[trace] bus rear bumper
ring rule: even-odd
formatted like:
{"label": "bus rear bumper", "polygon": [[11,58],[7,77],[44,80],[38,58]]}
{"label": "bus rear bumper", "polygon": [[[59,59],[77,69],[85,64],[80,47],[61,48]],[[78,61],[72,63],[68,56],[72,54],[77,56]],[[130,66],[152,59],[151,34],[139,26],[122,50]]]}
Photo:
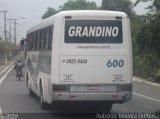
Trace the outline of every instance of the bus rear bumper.
{"label": "bus rear bumper", "polygon": [[62,93],[63,92],[59,93],[53,93],[53,102],[56,101],[85,101],[83,102],[90,101],[99,101],[99,102],[103,101],[108,102],[119,103],[123,103],[128,101],[131,100],[132,96],[132,92],[130,91],[127,92],[127,91],[123,92],[120,92],[116,93],[118,92],[102,93],[64,93],[66,92]]}

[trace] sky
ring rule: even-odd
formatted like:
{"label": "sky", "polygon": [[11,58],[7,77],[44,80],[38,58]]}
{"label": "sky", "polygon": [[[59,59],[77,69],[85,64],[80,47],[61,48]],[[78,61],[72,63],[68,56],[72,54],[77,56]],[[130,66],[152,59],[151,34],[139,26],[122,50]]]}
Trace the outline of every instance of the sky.
{"label": "sky", "polygon": [[[26,17],[25,19],[18,19],[17,22],[17,40],[19,41],[21,38],[26,36],[26,33],[27,29],[41,20],[41,16],[46,12],[48,7],[52,7],[53,8],[58,9],[60,5],[62,5],[69,0],[0,0],[0,11],[6,10],[8,11],[7,16],[8,19],[15,19],[19,18],[23,16],[27,16]],[[147,11],[143,9],[147,6],[147,4],[141,3],[133,10],[138,14],[143,14]],[[3,36],[3,25],[4,27],[3,19],[3,15],[4,14],[0,13],[0,36]],[[94,1],[98,6],[102,6],[101,5],[102,0],[86,0],[89,1]],[[7,21],[7,31],[9,27],[8,22]],[[132,0],[130,1],[134,2],[137,0]],[[12,32],[13,34],[13,31]]]}

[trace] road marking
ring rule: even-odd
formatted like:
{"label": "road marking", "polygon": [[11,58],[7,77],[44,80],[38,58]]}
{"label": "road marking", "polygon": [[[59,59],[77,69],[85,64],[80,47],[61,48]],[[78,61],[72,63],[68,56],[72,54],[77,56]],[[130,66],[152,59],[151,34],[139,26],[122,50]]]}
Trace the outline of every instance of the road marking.
{"label": "road marking", "polygon": [[[14,66],[13,64],[15,62],[12,63],[8,66],[3,71],[0,72],[0,74],[4,73],[9,68],[9,70],[6,73],[5,75],[0,79],[0,86],[4,80],[10,72]],[[0,113],[2,113],[2,109],[0,105]],[[13,66],[11,66],[12,64]],[[10,66],[11,66],[11,67]],[[10,68],[9,67],[10,67]]]}
{"label": "road marking", "polygon": [[134,95],[142,97],[149,100],[155,101],[160,103],[160,100],[156,99],[143,95],[139,94],[135,92],[133,92]]}
{"label": "road marking", "polygon": [[1,106],[0,107],[0,113],[2,113]]}
{"label": "road marking", "polygon": [[10,68],[6,73],[0,80],[0,85],[1,85],[3,81],[7,76],[10,72],[14,66],[14,65],[10,67]]}
{"label": "road marking", "polygon": [[0,75],[6,71],[10,66],[14,64],[15,61],[13,61],[13,62],[0,72]]}

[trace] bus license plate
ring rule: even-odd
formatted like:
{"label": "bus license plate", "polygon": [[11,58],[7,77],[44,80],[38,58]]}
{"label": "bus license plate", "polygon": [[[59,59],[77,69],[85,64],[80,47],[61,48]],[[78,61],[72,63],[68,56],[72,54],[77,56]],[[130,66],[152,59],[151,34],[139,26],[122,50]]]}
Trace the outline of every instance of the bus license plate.
{"label": "bus license plate", "polygon": [[87,89],[90,90],[99,90],[101,88],[97,85],[90,85],[92,86],[87,86]]}

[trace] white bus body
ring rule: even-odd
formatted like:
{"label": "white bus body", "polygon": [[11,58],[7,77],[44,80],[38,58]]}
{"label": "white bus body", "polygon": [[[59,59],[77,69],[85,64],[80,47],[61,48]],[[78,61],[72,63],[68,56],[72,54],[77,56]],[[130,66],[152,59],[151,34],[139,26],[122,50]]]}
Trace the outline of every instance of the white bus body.
{"label": "white bus body", "polygon": [[[41,97],[41,103],[44,108],[46,104],[50,104],[56,102],[64,101],[75,102],[95,102],[99,103],[104,102],[111,110],[111,105],[114,103],[123,103],[130,100],[132,96],[132,52],[131,37],[130,24],[129,19],[126,14],[122,12],[86,10],[80,10],[76,11],[66,11],[60,12],[44,20],[38,24],[29,29],[27,37],[28,50],[26,56],[26,62],[27,66],[26,71],[26,82],[31,94],[35,93],[37,95]],[[46,37],[42,35],[47,34]]]}

